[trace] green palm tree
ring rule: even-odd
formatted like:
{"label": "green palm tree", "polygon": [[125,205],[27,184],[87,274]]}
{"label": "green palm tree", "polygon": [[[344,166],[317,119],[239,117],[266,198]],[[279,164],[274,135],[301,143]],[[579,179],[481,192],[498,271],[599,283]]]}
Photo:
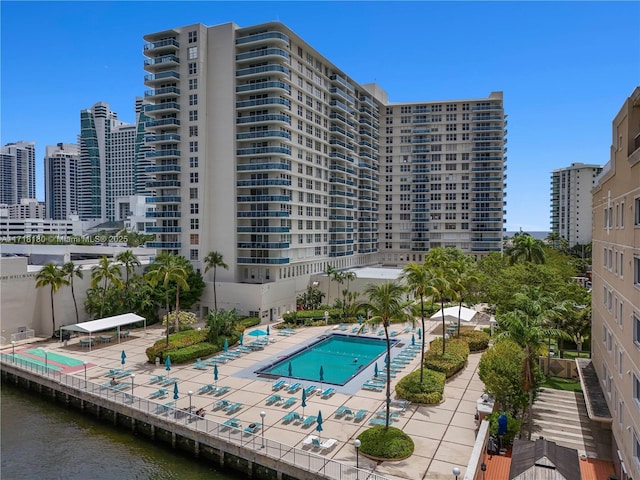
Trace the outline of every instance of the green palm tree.
{"label": "green palm tree", "polygon": [[[420,308],[422,332],[425,332],[425,297],[432,297],[438,293],[431,284],[432,280],[431,271],[424,266],[410,261],[403,269],[401,278],[406,282],[407,288],[414,296],[420,300]],[[420,365],[424,365],[424,357],[426,337],[423,333],[421,347],[421,360]],[[422,385],[424,379],[423,368],[420,368],[420,384]]]}
{"label": "green palm tree", "polygon": [[223,260],[223,255],[217,251],[213,251],[206,256],[204,260],[206,266],[205,269],[205,275],[212,267],[213,269],[214,304],[214,308],[216,312],[218,311],[217,306],[216,278],[216,273],[218,267],[228,270],[228,266]]}
{"label": "green palm tree", "polygon": [[73,262],[68,262],[63,265],[63,270],[66,278],[71,287],[72,297],[73,298],[76,316],[76,323],[79,323],[79,315],[77,303],[74,290],[74,277],[83,278],[83,273],[80,265],[76,266]]}
{"label": "green palm tree", "polygon": [[409,303],[405,301],[405,291],[404,287],[394,282],[388,282],[378,285],[369,285],[365,292],[368,298],[368,302],[360,307],[371,311],[372,315],[370,322],[375,323],[381,323],[384,329],[387,349],[387,360],[386,405],[385,428],[388,429],[390,422],[390,409],[391,395],[390,391],[391,385],[390,360],[391,347],[389,333],[389,327],[392,320],[404,320],[406,316],[405,310]]}
{"label": "green palm tree", "polygon": [[152,286],[162,284],[165,290],[165,296],[167,313],[166,344],[169,345],[169,322],[170,314],[169,300],[168,296],[170,283],[175,282],[177,286],[176,293],[176,299],[175,322],[174,328],[177,333],[179,330],[179,305],[180,287],[188,291],[189,286],[187,282],[187,272],[180,262],[179,258],[169,253],[164,252],[157,256],[150,268],[145,277]]}
{"label": "green palm tree", "polygon": [[124,266],[125,272],[125,284],[124,282],[125,290],[125,299],[127,310],[131,310],[131,300],[132,296],[129,288],[130,284],[130,276],[135,272],[135,268],[140,266],[141,264],[137,256],[130,250],[126,250],[116,255],[116,261],[120,262]]}
{"label": "green palm tree", "polygon": [[457,333],[458,337],[460,335],[461,321],[461,310],[465,294],[466,294],[471,286],[479,282],[479,278],[473,272],[474,267],[469,256],[464,258],[453,262],[451,264],[452,273],[450,281],[451,287],[456,294],[458,301],[458,312]]}
{"label": "green palm tree", "polygon": [[68,284],[63,270],[52,263],[48,263],[40,270],[36,276],[36,287],[38,288],[48,286],[50,287],[50,296],[52,315],[53,334],[55,337],[56,326],[54,304],[54,294],[63,286]]}
{"label": "green palm tree", "polygon": [[508,249],[507,254],[509,256],[511,264],[513,264],[521,261],[530,262],[541,264],[545,263],[545,255],[541,240],[534,239],[530,234],[523,233],[514,237],[512,246]]}
{"label": "green palm tree", "polygon": [[356,273],[352,271],[349,271],[340,273],[341,282],[338,282],[341,284],[346,281],[346,289],[342,290],[343,298],[343,320],[347,315],[347,308],[348,298],[350,298],[349,292],[349,288],[350,282],[356,279],[357,277]]}
{"label": "green palm tree", "polygon": [[334,277],[337,272],[337,270],[332,266],[328,264],[327,265],[326,270],[325,272],[328,278],[327,299],[327,304],[330,305],[329,303],[330,299],[330,292],[331,282],[334,278]]}
{"label": "green palm tree", "polygon": [[103,282],[102,293],[102,304],[100,310],[100,317],[102,317],[107,296],[107,291],[109,283],[119,288],[122,287],[121,276],[121,271],[118,265],[112,262],[105,256],[103,256],[97,265],[92,268],[91,272],[92,278],[91,283],[91,287],[94,288]]}
{"label": "green palm tree", "polygon": [[543,315],[544,307],[541,301],[529,297],[524,293],[518,293],[516,301],[516,310],[506,313],[498,318],[500,331],[496,338],[496,342],[503,338],[508,338],[514,341],[523,349],[524,357],[521,369],[521,384],[523,391],[529,396],[528,413],[528,437],[531,438],[532,426],[532,408],[535,390],[538,385],[536,370],[538,362],[538,356],[545,346],[548,337],[559,335],[558,331],[546,328]]}
{"label": "green palm tree", "polygon": [[550,232],[545,239],[549,245],[553,248],[557,249],[559,245],[560,235],[558,232]]}

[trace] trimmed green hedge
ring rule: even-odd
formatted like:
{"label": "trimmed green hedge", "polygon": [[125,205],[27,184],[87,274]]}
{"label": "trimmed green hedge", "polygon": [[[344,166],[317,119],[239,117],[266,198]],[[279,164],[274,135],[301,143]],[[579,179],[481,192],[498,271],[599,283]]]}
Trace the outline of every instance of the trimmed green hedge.
{"label": "trimmed green hedge", "polygon": [[443,373],[424,368],[423,371],[423,382],[421,386],[420,381],[420,371],[417,370],[400,379],[396,386],[396,394],[399,398],[408,400],[412,402],[426,404],[437,404],[442,401],[445,382],[446,379]]}
{"label": "trimmed green hedge", "polygon": [[205,329],[201,330],[190,330],[169,335],[169,345],[166,344],[166,337],[156,341],[153,346],[146,349],[146,354],[149,362],[154,363],[156,357],[160,357],[161,361],[164,361],[165,356],[164,352],[168,350],[174,350],[191,346],[192,345],[205,342],[207,338],[208,330]]}
{"label": "trimmed green hedge", "polygon": [[259,325],[261,322],[259,317],[248,317],[241,320],[240,320],[236,326],[236,330],[242,331],[247,328],[249,328],[253,326]]}
{"label": "trimmed green hedge", "polygon": [[448,379],[449,378],[464,368],[470,351],[467,342],[463,340],[451,339],[446,342],[445,351],[444,356],[442,353],[442,338],[437,338],[430,343],[429,349],[425,354],[424,367],[435,371],[444,373]]}
{"label": "trimmed green hedge", "polygon": [[342,309],[328,309],[330,310],[304,310],[287,313],[285,313],[282,317],[285,323],[290,323],[298,325],[302,324],[306,325],[321,321],[324,325],[324,312],[328,311],[329,315],[328,324],[340,323],[342,320]]}
{"label": "trimmed green hedge", "polygon": [[489,345],[490,336],[483,331],[477,330],[470,330],[468,331],[462,331],[458,338],[466,341],[469,347],[470,352],[476,352],[483,351],[487,349]]}
{"label": "trimmed green hedge", "polygon": [[171,350],[167,350],[162,353],[165,359],[167,355],[171,357],[171,362],[177,364],[212,355],[220,351],[222,347],[208,342],[203,342],[183,348]]}
{"label": "trimmed green hedge", "polygon": [[375,426],[364,431],[357,437],[361,442],[360,452],[373,457],[383,459],[403,459],[412,455],[415,447],[413,440],[401,430],[390,426],[388,429],[383,426]]}

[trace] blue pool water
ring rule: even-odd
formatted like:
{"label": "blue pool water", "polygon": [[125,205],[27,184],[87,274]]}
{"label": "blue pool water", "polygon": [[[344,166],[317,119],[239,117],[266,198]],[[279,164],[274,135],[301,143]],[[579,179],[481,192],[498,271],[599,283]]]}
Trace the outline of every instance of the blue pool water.
{"label": "blue pool water", "polygon": [[[343,385],[362,370],[380,357],[384,358],[386,351],[386,340],[377,338],[353,336],[338,334],[333,334],[305,347],[278,361],[260,370],[255,373],[286,377],[299,380],[304,380],[327,384]],[[323,370],[323,380],[320,379],[320,366]],[[291,367],[291,374],[288,373]]]}

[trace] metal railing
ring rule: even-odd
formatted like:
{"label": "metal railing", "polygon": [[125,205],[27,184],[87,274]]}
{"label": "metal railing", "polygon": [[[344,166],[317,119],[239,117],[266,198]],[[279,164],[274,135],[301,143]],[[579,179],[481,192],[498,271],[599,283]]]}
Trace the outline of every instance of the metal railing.
{"label": "metal railing", "polygon": [[11,335],[11,341],[17,341],[24,340],[35,337],[35,330],[30,329],[26,329],[25,331],[12,334]]}
{"label": "metal railing", "polygon": [[126,389],[119,384],[120,390],[82,378],[82,370],[78,376],[65,374],[46,364],[16,357],[10,353],[1,353],[0,358],[0,365],[9,365],[39,375],[76,390],[80,393],[89,394],[146,414],[155,415],[163,419],[229,443],[252,450],[257,453],[324,476],[335,480],[387,480],[385,477],[367,469],[358,469],[354,466],[263,437],[261,433],[248,433],[241,428],[237,428],[204,418],[175,406],[135,396],[135,384],[128,384]]}

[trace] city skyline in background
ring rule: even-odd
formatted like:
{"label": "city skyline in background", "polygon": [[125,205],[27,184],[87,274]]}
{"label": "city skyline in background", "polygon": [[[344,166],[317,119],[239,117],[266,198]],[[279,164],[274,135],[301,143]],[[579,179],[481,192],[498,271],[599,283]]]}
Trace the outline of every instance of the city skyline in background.
{"label": "city skyline in background", "polygon": [[[508,116],[507,189],[507,230],[549,231],[550,171],[578,162],[604,165],[609,159],[612,117],[640,78],[638,33],[639,4],[623,3],[442,3],[432,2],[398,3],[333,2],[301,3],[252,2],[224,3],[202,2],[189,3],[107,2],[2,2],[2,142],[36,141],[37,198],[44,199],[43,160],[46,146],[62,142],[75,144],[80,128],[80,111],[100,101],[108,103],[122,121],[134,122],[135,96],[143,96],[142,36],[151,32],[199,22],[210,26],[230,22],[243,26],[275,20],[284,23],[336,62],[349,76],[362,83],[375,82],[388,93],[390,102],[425,101],[483,97],[496,90],[504,91],[505,112]],[[43,41],[43,37],[28,32],[55,32],[55,41]],[[18,20],[29,17],[27,26]],[[171,9],[171,18],[161,15]]]}

